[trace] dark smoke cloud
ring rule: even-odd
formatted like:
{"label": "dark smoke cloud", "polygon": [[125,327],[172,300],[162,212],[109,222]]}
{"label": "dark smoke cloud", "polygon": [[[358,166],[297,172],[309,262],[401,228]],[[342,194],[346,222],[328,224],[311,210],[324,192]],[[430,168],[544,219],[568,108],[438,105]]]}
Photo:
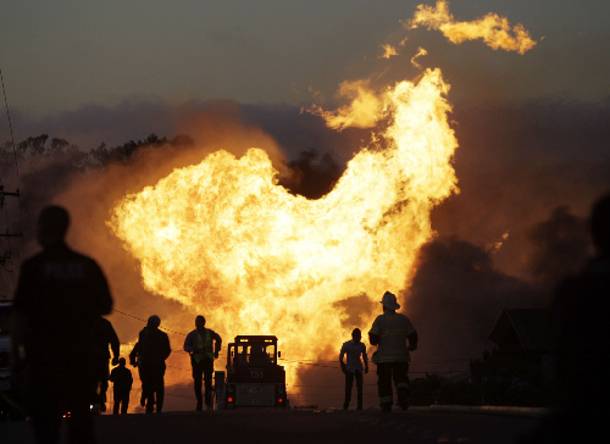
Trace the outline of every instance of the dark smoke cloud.
{"label": "dark smoke cloud", "polygon": [[546,303],[541,293],[525,282],[505,274],[495,268],[489,252],[469,242],[453,238],[439,238],[425,245],[420,252],[416,274],[404,300],[404,308],[412,320],[420,336],[419,350],[415,356],[415,368],[423,371],[442,370],[463,370],[468,364],[470,358],[475,357],[489,345],[487,340],[495,322],[504,308],[530,307]]}
{"label": "dark smoke cloud", "polygon": [[288,167],[291,173],[279,183],[288,188],[294,193],[302,195],[311,199],[316,199],[321,197],[329,192],[340,177],[342,170],[332,156],[327,153],[320,155],[316,150],[308,150],[300,153],[299,158],[288,162]]}
{"label": "dark smoke cloud", "polygon": [[588,256],[592,254],[592,248],[587,220],[571,214],[569,207],[561,206],[553,210],[549,218],[532,227],[528,234],[532,245],[532,251],[529,259],[530,273],[536,281],[547,287],[551,287],[569,275],[575,274],[583,265]]}
{"label": "dark smoke cloud", "polygon": [[487,339],[502,310],[510,308],[532,308],[549,306],[558,283],[581,268],[592,251],[588,225],[585,219],[574,215],[567,207],[561,206],[552,210],[547,218],[527,229],[529,279],[525,280],[503,273],[495,264],[496,245],[487,249],[454,237],[441,237],[430,242],[421,250],[416,273],[405,299],[406,309],[420,332],[421,346],[416,362],[416,368],[426,369],[465,369],[470,358],[476,357],[482,350],[491,346]]}
{"label": "dark smoke cloud", "polygon": [[442,204],[433,214],[433,225],[440,233],[468,240],[479,245],[487,245],[500,239],[505,232],[510,235],[494,259],[498,267],[507,273],[527,279],[531,278],[529,255],[530,242],[528,229],[546,218],[556,206],[568,205],[578,217],[584,217],[595,199],[610,187],[610,149],[610,127],[606,122],[610,121],[610,101],[596,103],[564,102],[556,100],[541,100],[518,105],[478,105],[458,104],[454,115],[456,132],[461,146],[456,155],[455,162],[461,193]]}

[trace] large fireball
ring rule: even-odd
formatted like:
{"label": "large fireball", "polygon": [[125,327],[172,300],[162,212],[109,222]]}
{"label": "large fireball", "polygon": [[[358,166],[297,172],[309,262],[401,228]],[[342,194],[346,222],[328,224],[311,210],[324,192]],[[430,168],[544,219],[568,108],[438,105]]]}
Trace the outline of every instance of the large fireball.
{"label": "large fireball", "polygon": [[293,194],[278,184],[278,175],[264,149],[252,148],[240,159],[222,149],[210,154],[198,164],[177,169],[156,184],[124,198],[114,208],[109,224],[128,252],[140,261],[143,285],[152,292],[180,302],[194,313],[204,313],[210,326],[227,339],[239,334],[274,334],[280,338],[282,349],[289,359],[317,359],[334,355],[339,344],[356,325],[366,332],[379,309],[377,302],[384,290],[401,291],[409,284],[418,250],[433,234],[430,223],[431,209],[457,189],[455,173],[450,162],[458,143],[446,119],[451,107],[445,98],[448,89],[439,69],[426,71],[418,83],[403,81],[379,92],[363,91],[367,100],[355,96],[353,102],[334,113],[323,112],[328,122],[342,118],[351,124],[358,124],[358,113],[366,115],[368,126],[383,127],[372,138],[371,146],[360,150],[350,162],[334,189],[317,201]]}

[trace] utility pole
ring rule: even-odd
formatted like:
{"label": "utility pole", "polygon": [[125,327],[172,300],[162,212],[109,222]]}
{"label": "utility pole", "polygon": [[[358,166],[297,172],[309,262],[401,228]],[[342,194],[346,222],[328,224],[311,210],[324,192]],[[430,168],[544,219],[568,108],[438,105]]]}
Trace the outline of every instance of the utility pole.
{"label": "utility pole", "polygon": [[[4,78],[1,68],[0,71],[0,83],[7,119],[14,158],[15,168],[17,175],[19,175],[19,171],[13,129],[12,121],[5,86]],[[4,184],[0,184],[0,211],[4,206],[6,197],[12,197],[19,198],[20,196],[20,192],[18,188],[16,191],[4,191]],[[22,237],[22,233],[10,233],[7,228],[6,233],[0,233],[0,238],[5,237]],[[6,259],[1,260],[11,253],[4,253],[0,258],[0,264],[6,263]]]}
{"label": "utility pole", "polygon": [[[13,197],[20,198],[20,193],[19,189],[13,192],[9,191],[4,191],[4,186],[0,184],[0,210],[4,207],[6,197]],[[8,237],[6,238],[15,237],[22,237],[22,233],[10,233],[7,228],[4,233],[0,232],[0,237]],[[1,259],[5,256],[0,256]],[[2,261],[0,259],[0,263],[2,263]]]}
{"label": "utility pole", "polygon": [[[4,207],[6,197],[12,197],[19,198],[20,194],[19,189],[13,192],[4,190],[4,186],[0,184],[0,210]],[[12,256],[11,251],[6,251],[0,252],[0,266],[4,266],[8,262],[11,260]],[[20,238],[24,235],[22,233],[18,233],[10,232],[7,228],[5,232],[0,232],[0,238]]]}
{"label": "utility pole", "polygon": [[4,191],[4,185],[0,184],[0,209],[4,208],[5,198],[9,196],[19,198],[20,196],[20,192],[18,188],[16,191],[10,192],[12,191]]}
{"label": "utility pole", "polygon": [[[0,280],[2,284],[2,293],[9,291],[14,283],[14,279],[7,278],[4,272],[8,273],[12,273],[11,264],[15,261],[15,256],[10,248],[4,248],[0,252]],[[12,122],[8,100],[6,92],[6,88],[2,69],[0,69],[0,86],[2,90],[2,96],[9,130],[11,147],[12,147],[14,166],[17,178],[19,178],[19,172],[18,157],[16,148]],[[0,210],[4,209],[6,198],[11,198],[20,199],[20,191],[18,188],[14,191],[5,191],[4,184],[0,183]],[[3,239],[6,238],[23,238],[22,232],[10,232],[7,226],[4,232],[0,232],[0,240],[2,240],[1,248],[12,243]],[[6,294],[2,294],[0,298],[7,298]],[[19,256],[19,249],[16,254]]]}

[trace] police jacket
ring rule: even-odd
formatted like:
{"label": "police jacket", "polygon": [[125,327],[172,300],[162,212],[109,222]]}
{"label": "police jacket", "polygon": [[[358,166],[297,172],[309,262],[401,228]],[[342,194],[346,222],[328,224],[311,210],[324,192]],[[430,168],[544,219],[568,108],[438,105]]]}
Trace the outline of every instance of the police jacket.
{"label": "police jacket", "polygon": [[92,346],[93,329],[98,318],[111,312],[113,303],[105,276],[100,268],[94,260],[72,250],[63,243],[46,249],[22,263],[14,301],[14,310],[26,322],[24,337],[27,359],[38,365],[58,365],[62,359],[71,359],[78,355],[89,354]]}

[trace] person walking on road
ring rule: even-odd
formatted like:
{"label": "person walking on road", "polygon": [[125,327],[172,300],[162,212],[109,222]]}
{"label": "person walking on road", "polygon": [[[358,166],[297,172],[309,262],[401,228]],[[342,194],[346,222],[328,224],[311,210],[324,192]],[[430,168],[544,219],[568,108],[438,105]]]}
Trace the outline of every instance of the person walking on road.
{"label": "person walking on road", "polygon": [[[352,340],[345,342],[341,347],[339,359],[341,368],[345,376],[345,397],[343,407],[344,411],[348,409],[350,403],[354,379],[356,380],[357,396],[357,409],[362,411],[363,401],[363,371],[368,374],[368,357],[366,351],[366,347],[361,341],[361,329],[355,328],[352,333]],[[347,354],[347,363],[343,360]]]}
{"label": "person walking on road", "polygon": [[369,332],[370,344],[379,346],[372,358],[377,367],[378,383],[378,390],[380,405],[383,412],[390,412],[393,405],[392,380],[396,388],[398,403],[403,410],[408,409],[408,371],[410,360],[410,351],[416,350],[418,341],[417,333],[409,319],[404,315],[395,312],[401,306],[397,303],[396,296],[387,290],[380,301],[383,307],[383,313],[376,318]]}
{"label": "person walking on road", "polygon": [[119,415],[119,409],[121,414],[126,414],[128,409],[131,388],[132,388],[133,379],[131,371],[126,366],[126,362],[125,358],[120,358],[118,361],[118,365],[110,372],[109,380],[113,382],[113,394],[114,398],[113,413],[115,415]]}
{"label": "person walking on road", "polygon": [[186,336],[183,349],[191,356],[192,375],[194,382],[194,390],[197,402],[196,407],[196,411],[201,411],[203,406],[202,391],[202,377],[205,385],[205,402],[207,410],[212,408],[212,379],[214,368],[214,359],[217,358],[221,349],[222,339],[217,333],[210,329],[205,328],[206,320],[204,316],[198,315],[195,320],[195,326],[197,327]]}
{"label": "person walking on road", "polygon": [[96,382],[93,404],[102,412],[106,412],[106,393],[108,388],[108,384],[110,357],[109,347],[112,352],[112,365],[117,365],[120,352],[120,341],[110,321],[100,317],[95,328],[94,337],[95,345],[92,350],[93,354],[93,365]]}
{"label": "person walking on road", "polygon": [[101,316],[109,314],[112,310],[113,302],[104,273],[93,259],[72,250],[64,241],[70,222],[69,212],[61,206],[50,206],[43,209],[39,216],[37,237],[43,251],[24,261],[21,267],[14,302],[14,329],[13,333],[14,361],[17,371],[24,370],[25,381],[24,388],[36,442],[54,444],[59,442],[62,413],[69,412],[68,429],[68,443],[87,444],[96,442],[89,407],[95,383],[92,351],[95,345],[94,328]]}
{"label": "person walking on road", "polygon": [[166,368],[165,361],[171,353],[170,341],[168,335],[159,329],[161,321],[158,315],[151,315],[147,321],[147,325],[139,334],[138,342],[134,346],[130,354],[130,365],[138,367],[142,386],[142,394],[141,403],[146,409],[146,413],[150,414],[154,410],[158,413],[162,412],[164,397],[164,376]]}

